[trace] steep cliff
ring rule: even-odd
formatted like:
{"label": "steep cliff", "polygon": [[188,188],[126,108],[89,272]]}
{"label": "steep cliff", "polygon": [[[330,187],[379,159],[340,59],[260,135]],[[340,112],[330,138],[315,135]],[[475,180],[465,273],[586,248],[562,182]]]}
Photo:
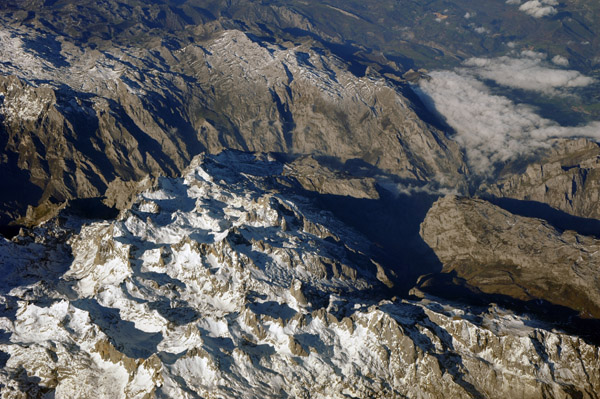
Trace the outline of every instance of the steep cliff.
{"label": "steep cliff", "polygon": [[478,308],[427,298],[421,300],[381,299],[383,270],[370,260],[364,238],[344,226],[329,213],[313,209],[305,199],[268,190],[273,178],[281,174],[281,164],[264,158],[228,153],[195,159],[181,179],[160,178],[154,187],[139,195],[129,210],[123,211],[117,220],[80,224],[73,217],[67,226],[56,222],[0,244],[1,272],[10,278],[2,279],[0,325],[2,331],[0,383],[3,395],[58,398],[221,397],[239,398],[320,397],[344,398],[403,397],[429,398],[460,397],[576,397],[595,398],[600,386],[600,350],[583,339],[560,332],[529,317],[517,315],[496,306]]}
{"label": "steep cliff", "polygon": [[500,294],[522,300],[541,299],[576,310],[586,317],[600,318],[600,241],[593,237],[582,235],[570,230],[560,231],[543,220],[518,216],[482,200],[448,196],[437,201],[430,210],[421,226],[421,235],[443,264],[443,272],[454,272],[468,284],[486,293]]}

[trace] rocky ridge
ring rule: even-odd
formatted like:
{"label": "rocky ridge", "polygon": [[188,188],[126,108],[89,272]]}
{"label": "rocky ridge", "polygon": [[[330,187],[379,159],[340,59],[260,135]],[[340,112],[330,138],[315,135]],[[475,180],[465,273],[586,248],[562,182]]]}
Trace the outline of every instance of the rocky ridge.
{"label": "rocky ridge", "polygon": [[[158,42],[144,43],[144,47],[114,45],[108,48],[88,47],[69,38],[51,33],[42,25],[19,24],[3,17],[0,32],[0,91],[4,156],[0,166],[19,178],[9,181],[12,189],[1,198],[9,213],[4,220],[24,212],[24,206],[104,195],[109,184],[115,180],[140,180],[147,174],[177,176],[196,154],[205,151],[216,153],[226,148],[251,151],[330,156],[340,162],[359,160],[385,173],[410,181],[465,187],[463,173],[467,170],[457,145],[438,130],[422,121],[397,87],[379,75],[356,76],[345,61],[306,41],[284,45],[265,42],[239,31],[232,30],[199,35],[198,41],[181,47]],[[18,202],[11,193],[23,193]]]}
{"label": "rocky ridge", "polygon": [[[506,164],[498,177],[470,176],[461,148],[444,133],[443,123],[425,111],[405,81],[427,78],[425,70],[402,72],[400,62],[453,57],[464,58],[475,54],[428,41],[444,26],[454,33],[475,28],[475,12],[431,13],[437,2],[421,6],[384,2],[394,23],[425,8],[427,33],[417,38],[407,24],[392,33],[415,60],[394,57],[395,62],[359,43],[389,42],[374,29],[357,42],[343,41],[346,27],[384,26],[382,19],[364,20],[363,3],[343,1],[336,6],[310,2],[176,1],[103,0],[99,1],[6,0],[0,9],[0,228],[10,220],[32,227],[0,243],[0,397],[17,397],[419,397],[599,397],[599,339],[600,297],[598,290],[598,144],[584,140],[555,140],[550,148]],[[588,41],[580,45],[570,41],[568,62],[590,71],[595,61],[584,59],[597,44],[576,13],[538,22],[537,27],[561,23],[566,31]],[[476,6],[497,18],[513,5],[482,3]],[[481,44],[486,53],[502,43],[504,32]],[[440,195],[468,193],[467,186],[484,200]],[[335,15],[353,20],[333,28]],[[598,10],[586,3],[586,17]]]}
{"label": "rocky ridge", "polygon": [[497,308],[468,308],[431,298],[418,301],[376,299],[381,273],[367,255],[362,238],[336,221],[331,214],[313,210],[300,196],[285,196],[267,189],[282,171],[281,163],[240,153],[196,158],[181,179],[161,178],[114,221],[60,225],[58,218],[33,232],[2,243],[2,271],[12,277],[2,280],[0,326],[2,330],[0,383],[4,397],[106,397],[117,398],[174,397],[372,397],[570,397],[595,398],[600,385],[600,350],[582,339],[556,331],[534,320]]}
{"label": "rocky ridge", "polygon": [[590,236],[585,236],[571,230],[559,230],[543,220],[515,215],[484,200],[447,196],[437,201],[429,211],[421,226],[421,235],[443,264],[443,273],[454,272],[469,285],[489,294],[500,294],[522,300],[543,299],[549,302],[577,310],[585,317],[600,318],[600,240]]}
{"label": "rocky ridge", "polygon": [[566,213],[585,218],[600,219],[600,210],[597,205],[600,200],[600,147],[598,143],[583,139],[578,140],[558,140],[549,152],[539,160],[528,165],[523,173],[506,172],[495,182],[486,184],[480,188],[481,194],[527,201],[534,201],[547,204]]}

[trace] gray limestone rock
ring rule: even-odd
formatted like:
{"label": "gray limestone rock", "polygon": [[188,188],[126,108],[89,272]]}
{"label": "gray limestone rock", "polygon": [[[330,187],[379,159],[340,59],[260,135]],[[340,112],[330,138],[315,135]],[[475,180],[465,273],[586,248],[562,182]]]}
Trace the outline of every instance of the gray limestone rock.
{"label": "gray limestone rock", "polygon": [[600,219],[600,144],[584,139],[577,140],[558,140],[546,156],[539,160],[528,165],[523,172],[508,172],[500,176],[499,180],[483,185],[479,190],[481,194],[514,199],[539,202],[547,204],[554,208],[579,217]]}
{"label": "gray limestone rock", "polygon": [[468,283],[486,293],[500,294],[523,300],[540,299],[577,310],[585,317],[600,317],[600,240],[571,231],[560,231],[542,220],[518,216],[482,200],[448,196],[438,200],[431,208],[421,226],[420,233],[425,242],[430,246],[443,264],[443,272],[454,272]]}
{"label": "gray limestone rock", "polygon": [[[1,28],[8,34],[0,36],[0,60],[11,61],[0,64],[0,129],[3,135],[0,170],[10,176],[23,175],[3,182],[6,219],[16,212],[24,213],[27,205],[37,206],[45,202],[59,203],[68,199],[104,196],[112,181],[138,181],[149,175],[178,175],[197,154],[204,152],[217,153],[225,149],[259,152],[281,152],[293,155],[312,154],[331,158],[342,164],[349,161],[363,163],[374,170],[421,184],[433,181],[464,188],[466,167],[457,144],[445,137],[444,133],[421,120],[399,88],[379,75],[356,77],[343,60],[313,47],[310,41],[285,47],[260,41],[234,29],[200,37],[196,43],[177,48],[154,42],[141,42],[137,47],[112,44],[102,51],[72,41],[66,36],[56,35],[56,47],[41,53],[26,43],[47,40],[45,34],[22,25],[12,26],[9,20],[0,18]],[[333,179],[325,185],[328,174],[299,176],[299,181],[309,189],[326,192],[345,192],[356,197],[374,197],[373,181]],[[305,163],[295,170],[300,174],[309,166]]]}

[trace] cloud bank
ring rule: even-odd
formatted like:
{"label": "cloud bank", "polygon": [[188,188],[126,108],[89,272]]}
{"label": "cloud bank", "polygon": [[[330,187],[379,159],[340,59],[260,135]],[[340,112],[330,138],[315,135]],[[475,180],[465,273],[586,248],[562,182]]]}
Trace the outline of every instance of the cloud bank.
{"label": "cloud bank", "polygon": [[463,148],[472,171],[481,175],[491,175],[495,169],[495,165],[529,154],[536,150],[549,147],[549,139],[563,137],[584,137],[600,140],[600,122],[594,122],[588,125],[579,127],[563,127],[554,122],[537,115],[531,107],[515,103],[505,97],[491,94],[488,88],[480,81],[474,77],[459,71],[432,71],[430,80],[422,80],[416,90],[423,100],[445,118],[446,122],[456,131],[454,138]]}
{"label": "cloud bank", "polygon": [[566,67],[567,66],[569,65],[569,62],[567,58],[559,55],[557,55],[552,58],[552,62],[557,65]]}
{"label": "cloud bank", "polygon": [[397,183],[392,181],[387,178],[381,178],[376,182],[379,186],[391,193],[396,197],[401,195],[410,196],[417,194],[436,195],[460,195],[461,191],[455,187],[448,187],[440,186],[434,183],[423,185],[418,185]]}
{"label": "cloud bank", "polygon": [[[559,94],[561,89],[587,86],[595,82],[595,80],[582,74],[578,71],[558,69],[547,66],[546,55],[542,53],[530,51],[523,51],[519,58],[504,56],[496,58],[472,58],[467,60],[462,64],[467,68],[466,70],[480,78],[492,80],[497,83],[504,86],[542,92],[546,94]],[[568,59],[556,55],[552,60],[555,64],[564,66],[568,64]]]}
{"label": "cloud bank", "polygon": [[531,0],[521,4],[521,0],[507,0],[506,3],[516,5],[522,4],[519,6],[519,10],[522,11],[535,18],[540,18],[553,15],[559,11],[554,7],[559,5],[558,0]]}
{"label": "cloud bank", "polygon": [[553,15],[557,13],[557,10],[553,6],[559,5],[556,0],[531,0],[521,5],[518,9],[536,18],[540,18]]}

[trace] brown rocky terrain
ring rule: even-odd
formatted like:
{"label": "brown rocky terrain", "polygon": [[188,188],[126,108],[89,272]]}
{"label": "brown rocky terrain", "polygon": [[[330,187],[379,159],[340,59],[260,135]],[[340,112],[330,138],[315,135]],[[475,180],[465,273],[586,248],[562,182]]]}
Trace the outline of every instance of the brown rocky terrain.
{"label": "brown rocky terrain", "polygon": [[[598,70],[597,6],[577,0],[536,2],[381,1],[227,0],[3,0],[0,9],[0,276],[0,398],[423,398],[600,398],[600,144],[579,137],[596,138]],[[528,65],[551,83],[552,91],[511,86],[467,68],[468,62],[484,65],[504,61],[509,72]],[[457,107],[440,107],[440,99]]]}
{"label": "brown rocky terrain", "polygon": [[569,214],[585,218],[600,219],[600,147],[598,143],[583,139],[577,140],[557,140],[547,154],[537,161],[527,165],[524,172],[513,172],[507,171],[492,183],[488,183],[480,187],[480,192],[485,195],[544,203]]}
{"label": "brown rocky terrain", "polygon": [[575,309],[584,317],[600,318],[600,240],[571,231],[560,231],[542,220],[515,215],[483,200],[447,196],[437,201],[430,210],[421,226],[421,235],[442,263],[444,273],[454,272],[469,285],[489,294],[500,294],[521,300],[543,299],[551,303]]}
{"label": "brown rocky terrain", "polygon": [[[369,257],[365,238],[343,225],[331,214],[315,208],[301,196],[285,195],[272,187],[283,166],[265,156],[226,152],[195,158],[181,179],[162,178],[141,194],[114,220],[87,223],[74,230],[56,219],[33,231],[24,231],[12,241],[0,240],[0,272],[10,277],[0,281],[0,388],[7,397],[106,398],[171,397],[278,398],[282,397],[429,398],[463,397],[468,398],[595,398],[600,385],[600,352],[597,345],[496,305],[477,307],[435,299],[386,299],[381,271]],[[494,212],[480,201],[475,204],[449,197],[433,206],[455,220],[475,215],[452,210],[461,205],[492,217]],[[459,230],[470,243],[474,238]]]}
{"label": "brown rocky terrain", "polygon": [[145,47],[112,47],[101,51],[75,45],[68,37],[53,38],[55,46],[48,49],[41,47],[47,33],[4,20],[0,38],[4,48],[0,55],[11,62],[3,64],[0,79],[4,171],[19,178],[6,181],[12,189],[3,191],[5,222],[24,211],[24,206],[61,202],[68,199],[103,196],[113,180],[139,180],[148,175],[175,175],[183,169],[195,154],[205,151],[216,153],[226,148],[260,152],[279,152],[293,155],[312,154],[331,157],[339,162],[359,161],[398,178],[422,183],[437,182],[464,187],[466,169],[458,146],[433,126],[423,122],[399,88],[378,74],[355,76],[345,61],[317,48],[311,42],[280,45],[263,42],[239,31],[224,31],[183,47],[173,47],[158,43]]}

